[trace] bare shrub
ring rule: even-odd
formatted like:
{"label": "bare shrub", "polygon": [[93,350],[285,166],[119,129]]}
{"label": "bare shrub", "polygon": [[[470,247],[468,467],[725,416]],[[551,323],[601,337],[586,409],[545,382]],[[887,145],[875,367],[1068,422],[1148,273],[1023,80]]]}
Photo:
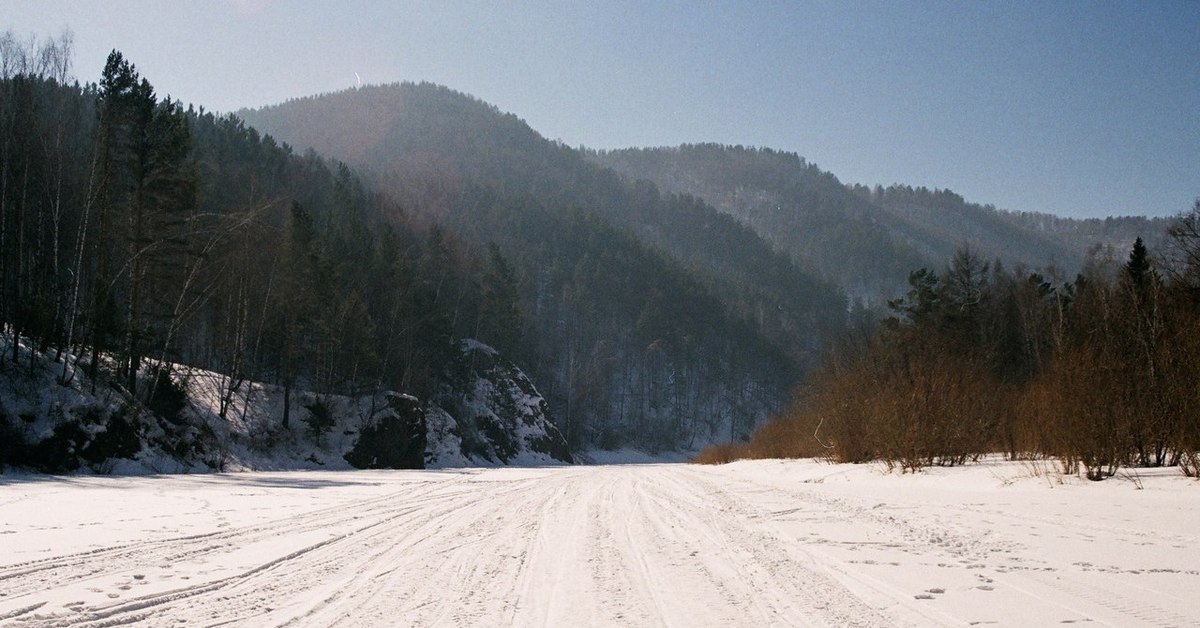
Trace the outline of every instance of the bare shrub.
{"label": "bare shrub", "polygon": [[729,443],[709,446],[697,454],[691,461],[696,464],[716,465],[721,464],[726,464],[746,457],[742,454],[745,446]]}
{"label": "bare shrub", "polygon": [[1200,299],[1200,201],[1174,234],[1179,242],[1179,268],[1165,281],[1141,239],[1135,242],[1125,263],[1092,261],[1075,283],[1054,287],[1040,274],[993,272],[967,249],[957,255],[943,278],[925,268],[910,275],[910,292],[888,304],[896,315],[885,320],[872,337],[832,356],[806,380],[791,409],[756,432],[744,449],[729,449],[723,456],[796,457],[823,455],[837,462],[882,461],[889,470],[915,471],[930,465],[950,466],[971,462],[988,453],[1002,451],[1011,459],[1060,459],[1064,474],[1083,473],[1088,479],[1103,480],[1131,467],[1178,466],[1188,477],[1200,476]]}
{"label": "bare shrub", "polygon": [[768,458],[805,458],[823,456],[825,452],[819,444],[810,428],[810,416],[806,414],[773,420],[765,424],[754,432],[745,448],[746,457],[759,459]]}

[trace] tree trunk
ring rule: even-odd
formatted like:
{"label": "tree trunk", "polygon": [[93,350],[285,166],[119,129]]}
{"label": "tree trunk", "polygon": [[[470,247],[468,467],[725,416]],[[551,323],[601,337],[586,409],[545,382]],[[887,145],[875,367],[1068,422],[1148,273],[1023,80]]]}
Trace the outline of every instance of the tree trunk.
{"label": "tree trunk", "polygon": [[290,380],[285,380],[284,387],[284,394],[282,423],[283,429],[288,429],[290,421],[290,403],[292,384]]}

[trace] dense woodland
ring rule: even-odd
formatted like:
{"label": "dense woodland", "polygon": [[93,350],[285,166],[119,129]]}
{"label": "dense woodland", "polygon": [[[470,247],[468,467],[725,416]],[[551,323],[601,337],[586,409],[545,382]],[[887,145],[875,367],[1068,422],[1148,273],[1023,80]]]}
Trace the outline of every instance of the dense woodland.
{"label": "dense woodland", "polygon": [[[254,380],[321,394],[357,395],[396,389],[432,401],[458,394],[462,338],[482,339],[527,369],[551,402],[551,414],[574,447],[636,445],[659,450],[749,435],[754,425],[781,406],[802,368],[813,362],[822,337],[842,326],[844,302],[837,289],[803,274],[749,230],[691,198],[662,196],[652,186],[635,186],[570,154],[480,102],[435,86],[412,87],[428,118],[409,128],[432,146],[400,144],[394,157],[419,169],[377,173],[365,184],[349,167],[309,152],[301,154],[229,116],[217,116],[161,97],[119,52],[108,59],[99,85],[70,83],[70,39],[26,43],[7,36],[0,108],[0,240],[0,306],[12,354],[3,369],[20,369],[18,347],[32,347],[25,369],[46,358],[61,365],[60,382],[115,388],[149,406],[179,392],[174,363],[221,372],[229,401]],[[506,151],[487,157],[484,129],[457,142],[445,134],[464,126],[457,114],[478,121]],[[454,165],[430,150],[443,142],[465,161]],[[613,219],[628,207],[639,212],[639,222]],[[281,425],[295,422],[285,404]]]}
{"label": "dense woodland", "polygon": [[[70,37],[24,43],[7,34],[3,40],[3,72],[0,76],[0,314],[11,351],[0,368],[14,374],[46,357],[58,364],[62,385],[85,376],[90,387],[112,387],[154,409],[179,386],[170,364],[197,366],[222,373],[227,400],[245,390],[246,381],[263,381],[319,393],[361,394],[398,389],[429,399],[452,394],[464,366],[457,345],[460,338],[511,339],[522,334],[512,275],[503,256],[468,250],[442,229],[417,224],[394,203],[367,188],[348,168],[310,153],[300,155],[247,127],[234,116],[216,116],[158,96],[149,82],[117,51],[108,57],[99,85],[69,83]],[[21,346],[32,348],[26,365],[19,362]],[[291,409],[286,403],[280,421],[287,428]]]}
{"label": "dense woodland", "polygon": [[431,84],[405,84],[362,88],[296,100],[239,115],[264,132],[351,162],[417,215],[446,225],[474,247],[496,244],[517,273],[531,343],[514,354],[535,376],[573,444],[615,445],[627,440],[652,447],[700,443],[712,438],[744,438],[768,412],[781,406],[799,374],[816,363],[821,344],[845,325],[846,299],[838,288],[807,273],[750,228],[692,196],[665,194],[647,182],[631,182],[585,159],[581,152],[546,140],[513,115],[449,89]]}
{"label": "dense woodland", "polygon": [[928,465],[959,465],[990,453],[1003,453],[1011,459],[1059,459],[1066,473],[1082,472],[1095,481],[1132,467],[1178,466],[1189,476],[1200,475],[1200,415],[1195,384],[1200,378],[1200,208],[1199,202],[1171,226],[1169,246],[1154,256],[1138,238],[1124,260],[1100,250],[1073,282],[1055,284],[1042,275],[986,262],[970,249],[961,249],[942,273],[923,268],[910,274],[908,295],[890,303],[893,314],[876,327],[848,336],[800,390],[790,409],[754,434],[749,444],[713,448],[701,454],[703,460],[718,461],[742,457],[824,456],[843,462],[885,461],[888,466],[912,471]]}

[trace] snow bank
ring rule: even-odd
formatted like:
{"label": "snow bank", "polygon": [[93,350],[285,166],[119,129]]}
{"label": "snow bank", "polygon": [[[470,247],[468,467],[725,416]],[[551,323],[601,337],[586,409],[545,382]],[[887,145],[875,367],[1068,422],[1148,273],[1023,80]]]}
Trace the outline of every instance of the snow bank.
{"label": "snow bank", "polygon": [[[358,467],[437,467],[562,464],[572,462],[565,441],[548,416],[547,405],[526,375],[487,346],[472,340],[463,344],[463,371],[450,378],[433,400],[423,401],[392,391],[355,397],[317,394],[249,380],[237,381],[222,373],[170,364],[170,381],[160,379],[155,394],[160,403],[147,406],[126,391],[106,384],[93,387],[82,370],[73,369],[67,384],[58,383],[63,365],[38,356],[30,367],[0,369],[0,466],[25,466],[51,472],[89,471],[99,473],[183,473],[216,470],[245,471],[317,469],[342,470]],[[177,405],[161,403],[177,396]],[[285,404],[290,421],[284,426]],[[141,385],[151,386],[148,374]]]}

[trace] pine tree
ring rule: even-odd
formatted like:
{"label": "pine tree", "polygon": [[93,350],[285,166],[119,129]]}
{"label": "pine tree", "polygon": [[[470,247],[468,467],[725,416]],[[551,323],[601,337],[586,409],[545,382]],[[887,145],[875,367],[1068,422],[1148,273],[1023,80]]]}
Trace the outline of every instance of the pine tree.
{"label": "pine tree", "polygon": [[491,345],[503,354],[512,357],[521,338],[524,326],[524,318],[519,307],[519,296],[514,272],[496,244],[492,243],[488,245],[488,265],[482,279],[482,292],[479,310],[478,337]]}
{"label": "pine tree", "polygon": [[288,429],[290,422],[291,394],[299,375],[303,358],[312,347],[307,333],[312,324],[313,306],[312,282],[315,274],[314,227],[312,216],[296,201],[291,206],[287,240],[283,256],[283,278],[281,282],[280,296],[275,305],[277,330],[279,334],[278,359],[278,373],[284,388],[283,427]]}
{"label": "pine tree", "polygon": [[113,50],[108,56],[100,84],[98,115],[99,119],[99,181],[96,196],[96,231],[92,240],[95,253],[95,264],[92,270],[92,305],[90,315],[90,333],[91,361],[89,373],[94,390],[97,380],[100,353],[107,349],[116,326],[112,287],[119,267],[111,243],[111,234],[120,225],[114,226],[126,197],[127,177],[125,164],[129,161],[131,127],[130,104],[138,84],[138,76],[132,65],[117,51]]}
{"label": "pine tree", "polygon": [[172,328],[181,314],[175,306],[179,299],[191,252],[189,223],[196,202],[194,172],[190,165],[191,135],[184,114],[178,103],[168,100],[156,104],[151,87],[143,80],[140,92],[141,106],[149,109],[142,128],[138,129],[137,172],[138,178],[129,239],[131,243],[128,338],[128,375],[131,387],[135,384],[142,357],[155,344],[163,347],[165,353]]}
{"label": "pine tree", "polygon": [[1126,277],[1135,291],[1139,294],[1143,294],[1147,287],[1152,271],[1149,259],[1148,251],[1141,237],[1137,237],[1132,247],[1127,261],[1123,268]]}
{"label": "pine tree", "polygon": [[[113,296],[108,287],[121,297],[123,325],[122,369],[128,390],[135,393],[142,360],[155,342],[164,342],[178,312],[174,306],[188,256],[188,234],[187,222],[196,204],[194,172],[190,164],[191,136],[183,109],[170,99],[159,102],[152,87],[118,51],[109,54],[101,84],[101,132],[102,185],[98,221],[98,286],[94,312],[94,350],[98,350],[105,332],[106,304]],[[114,250],[105,248],[110,232],[120,233],[121,248]],[[109,276],[106,266],[110,259],[119,263]]]}

